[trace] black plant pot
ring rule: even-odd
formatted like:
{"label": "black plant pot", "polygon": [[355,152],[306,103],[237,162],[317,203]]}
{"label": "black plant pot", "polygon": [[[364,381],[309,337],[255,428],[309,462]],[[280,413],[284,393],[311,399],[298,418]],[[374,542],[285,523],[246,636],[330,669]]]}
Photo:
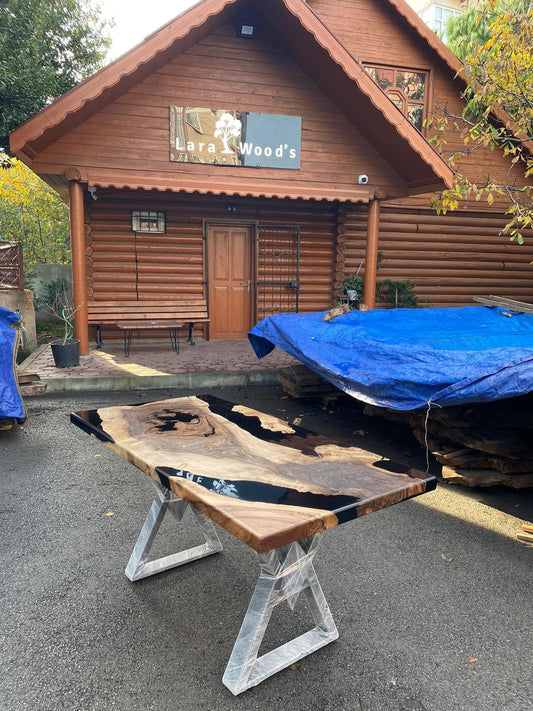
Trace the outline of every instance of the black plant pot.
{"label": "black plant pot", "polygon": [[79,339],[71,339],[64,342],[61,340],[57,340],[51,343],[51,348],[55,364],[56,367],[61,368],[79,366]]}

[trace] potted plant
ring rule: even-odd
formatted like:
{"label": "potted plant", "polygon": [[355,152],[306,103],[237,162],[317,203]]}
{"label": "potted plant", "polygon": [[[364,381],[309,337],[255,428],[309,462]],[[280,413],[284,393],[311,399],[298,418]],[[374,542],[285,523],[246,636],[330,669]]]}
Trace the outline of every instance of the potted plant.
{"label": "potted plant", "polygon": [[62,324],[62,337],[50,342],[55,365],[59,368],[79,366],[79,340],[74,338],[74,331],[73,322],[76,309],[73,307],[70,287],[65,279],[60,278],[46,285],[46,296],[41,299],[43,308],[49,312],[54,318]]}
{"label": "potted plant", "polygon": [[339,286],[338,291],[339,296],[342,301],[347,300],[349,305],[350,309],[355,309],[360,299],[362,298],[364,289],[364,278],[357,273],[350,276]]}
{"label": "potted plant", "polygon": [[[364,289],[364,275],[361,275],[360,272],[364,264],[364,259],[360,264],[356,272],[347,277],[345,281],[338,286],[338,294],[343,301],[348,301],[350,309],[357,309],[359,302],[363,299]],[[380,251],[377,258],[377,269],[380,268],[382,257],[382,252]]]}

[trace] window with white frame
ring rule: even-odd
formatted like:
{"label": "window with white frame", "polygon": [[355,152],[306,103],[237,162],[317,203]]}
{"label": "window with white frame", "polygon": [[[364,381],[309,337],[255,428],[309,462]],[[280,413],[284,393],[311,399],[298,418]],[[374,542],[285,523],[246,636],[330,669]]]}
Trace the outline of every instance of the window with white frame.
{"label": "window with white frame", "polygon": [[447,23],[451,17],[455,17],[460,15],[461,11],[439,5],[435,5],[430,8],[433,12],[429,15],[421,17],[441,39],[445,43],[447,39],[446,32]]}

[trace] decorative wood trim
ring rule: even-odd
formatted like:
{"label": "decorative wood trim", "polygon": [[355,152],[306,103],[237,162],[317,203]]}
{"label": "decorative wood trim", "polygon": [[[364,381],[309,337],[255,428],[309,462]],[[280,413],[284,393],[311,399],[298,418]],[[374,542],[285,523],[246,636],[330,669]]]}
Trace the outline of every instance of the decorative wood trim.
{"label": "decorative wood trim", "polygon": [[65,172],[65,175],[69,181],[80,181],[81,179],[81,173],[79,169],[71,166],[71,167],[67,168]]}

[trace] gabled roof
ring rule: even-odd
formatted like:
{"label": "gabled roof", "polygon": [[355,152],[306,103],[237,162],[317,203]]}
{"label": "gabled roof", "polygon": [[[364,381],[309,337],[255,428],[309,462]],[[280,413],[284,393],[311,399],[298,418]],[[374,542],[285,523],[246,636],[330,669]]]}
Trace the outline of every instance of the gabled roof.
{"label": "gabled roof", "polygon": [[31,158],[48,145],[125,92],[165,64],[173,57],[183,52],[226,20],[232,13],[237,0],[204,0],[162,27],[129,51],[67,92],[22,124],[10,134],[10,150],[18,156],[20,152]]}
{"label": "gabled roof", "polygon": [[436,151],[381,90],[363,68],[332,34],[303,0],[271,0],[266,4],[260,0],[204,0],[155,32],[142,43],[64,95],[20,126],[11,135],[11,151],[29,163],[40,151],[197,42],[229,19],[236,10],[244,8],[253,10],[271,29],[284,48],[332,101],[358,128],[405,181],[412,195],[449,186],[454,173]]}

